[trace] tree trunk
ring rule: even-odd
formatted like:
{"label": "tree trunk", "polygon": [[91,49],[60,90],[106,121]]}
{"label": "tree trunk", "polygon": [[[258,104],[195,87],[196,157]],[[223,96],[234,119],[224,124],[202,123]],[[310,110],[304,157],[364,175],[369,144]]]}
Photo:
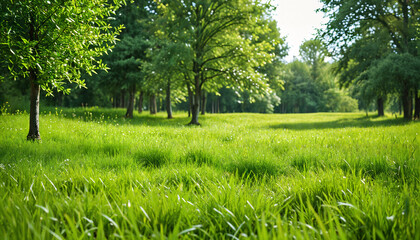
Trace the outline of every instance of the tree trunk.
{"label": "tree trunk", "polygon": [[[29,68],[30,91],[30,113],[29,132],[27,136],[27,140],[35,141],[36,140],[41,140],[39,130],[39,109],[40,91],[40,87],[37,81],[37,70],[33,68]],[[29,36],[31,41],[38,41],[38,34],[35,27],[35,18],[32,14],[30,17],[29,32]],[[35,47],[36,52],[38,47]]]}
{"label": "tree trunk", "polygon": [[[198,116],[200,112],[201,94],[201,89],[200,68],[199,64],[195,61],[194,60],[193,67],[193,72],[195,73],[194,80],[194,84],[195,84],[194,88],[194,92],[192,92],[192,110],[191,108],[192,113],[192,117],[191,121],[188,125],[200,125],[198,121]],[[199,54],[197,54],[197,59],[201,59],[200,55],[201,51],[195,51]]]}
{"label": "tree trunk", "polygon": [[188,102],[189,100],[188,111],[188,117],[191,117],[191,113],[192,105],[191,101],[192,103],[191,98],[190,96],[189,98]]}
{"label": "tree trunk", "polygon": [[188,98],[189,105],[188,108],[188,117],[191,117],[191,114],[193,102],[193,94],[190,88],[190,84],[188,83],[187,82]]}
{"label": "tree trunk", "polygon": [[40,86],[36,83],[37,79],[37,77],[35,69],[30,69],[30,75],[29,73],[30,81],[30,113],[29,132],[27,136],[27,140],[31,140],[32,141],[36,140],[40,140],[39,125],[39,110],[40,90]]}
{"label": "tree trunk", "polygon": [[196,92],[193,96],[193,102],[191,111],[192,113],[192,118],[190,123],[188,124],[191,125],[200,125],[199,121],[198,123],[198,118],[200,111],[199,106],[200,108],[200,93],[196,91]]}
{"label": "tree trunk", "polygon": [[[193,51],[195,55],[193,62],[192,70],[194,74],[193,85],[194,83],[194,88],[192,94],[192,107],[191,111],[192,113],[192,117],[191,121],[188,125],[201,125],[198,121],[198,116],[200,113],[201,93],[204,82],[205,82],[204,77],[204,72],[202,68],[203,56],[204,51],[203,46],[202,46],[196,42],[193,47]],[[197,26],[197,30],[198,28],[200,26]]]}
{"label": "tree trunk", "polygon": [[191,125],[200,125],[200,123],[198,121],[198,117],[200,112],[201,92],[200,86],[199,84],[199,80],[196,80],[196,82],[195,91],[191,93],[193,94],[192,99],[192,108],[191,110],[192,114],[192,118],[190,123],[188,124]]}
{"label": "tree trunk", "polygon": [[408,88],[406,88],[403,90],[402,99],[403,111],[404,115],[404,119],[411,120],[412,118],[412,100],[410,92]]}
{"label": "tree trunk", "polygon": [[207,100],[206,95],[206,94],[205,90],[202,91],[201,106],[201,115],[205,115],[206,107]]}
{"label": "tree trunk", "polygon": [[377,102],[378,116],[384,116],[384,101],[383,97],[378,97]]}
{"label": "tree trunk", "polygon": [[167,84],[166,97],[166,105],[167,117],[168,119],[172,119],[173,118],[172,114],[171,99],[171,87],[170,82],[169,80]]}
{"label": "tree trunk", "polygon": [[126,114],[125,115],[126,118],[133,118],[134,104],[135,98],[135,94],[136,88],[134,84],[130,89],[129,92],[129,100]]}
{"label": "tree trunk", "polygon": [[414,119],[419,120],[420,118],[420,102],[419,91],[416,89],[414,93],[415,105]]}
{"label": "tree trunk", "polygon": [[216,113],[220,113],[220,99],[218,96],[216,99],[217,104],[216,109]]}
{"label": "tree trunk", "polygon": [[157,110],[156,96],[155,94],[151,94],[150,97],[150,114],[156,114]]}
{"label": "tree trunk", "polygon": [[143,109],[143,103],[144,93],[141,91],[140,93],[138,105],[138,112],[141,113],[142,113]]}

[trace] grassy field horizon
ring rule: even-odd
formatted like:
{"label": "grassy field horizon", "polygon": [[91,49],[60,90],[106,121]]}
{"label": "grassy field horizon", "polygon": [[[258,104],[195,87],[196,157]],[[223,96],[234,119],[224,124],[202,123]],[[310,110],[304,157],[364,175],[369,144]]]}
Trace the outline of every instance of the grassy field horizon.
{"label": "grassy field horizon", "polygon": [[365,113],[263,114],[240,113],[228,114],[209,114],[198,117],[202,126],[187,126],[189,119],[186,113],[175,113],[174,119],[166,119],[164,113],[153,115],[136,113],[133,119],[124,119],[124,109],[78,108],[74,109],[48,108],[40,113],[40,130],[42,142],[34,143],[26,141],[29,117],[26,113],[0,115],[0,197],[3,203],[0,207],[0,239],[150,239],[386,239],[420,239],[419,212],[420,140],[420,122],[411,122],[389,115],[385,117],[366,117]]}

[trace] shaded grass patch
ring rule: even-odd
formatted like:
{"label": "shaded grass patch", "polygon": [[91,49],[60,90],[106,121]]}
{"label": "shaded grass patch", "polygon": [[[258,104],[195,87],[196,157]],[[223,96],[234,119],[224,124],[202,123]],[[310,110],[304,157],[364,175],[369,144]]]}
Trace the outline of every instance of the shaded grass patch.
{"label": "shaded grass patch", "polygon": [[194,149],[189,151],[188,151],[183,158],[183,162],[187,163],[188,164],[193,164],[198,166],[205,165],[211,165],[215,163],[214,155],[210,153],[205,150],[201,149]]}
{"label": "shaded grass patch", "polygon": [[141,150],[134,154],[134,158],[136,163],[143,167],[149,168],[159,168],[171,162],[171,152],[165,149],[161,149],[155,148],[154,149],[150,149],[141,151]]}
{"label": "shaded grass patch", "polygon": [[247,178],[256,179],[261,179],[267,176],[276,176],[280,174],[284,174],[285,172],[283,168],[274,162],[265,160],[265,161],[258,158],[246,158],[242,159],[237,159],[225,165],[227,171],[235,174],[239,177],[247,179]]}
{"label": "shaded grass patch", "polygon": [[315,171],[319,169],[325,169],[326,167],[322,160],[315,154],[302,154],[302,153],[295,156],[293,156],[290,165],[295,168],[299,171],[301,172],[308,171]]}

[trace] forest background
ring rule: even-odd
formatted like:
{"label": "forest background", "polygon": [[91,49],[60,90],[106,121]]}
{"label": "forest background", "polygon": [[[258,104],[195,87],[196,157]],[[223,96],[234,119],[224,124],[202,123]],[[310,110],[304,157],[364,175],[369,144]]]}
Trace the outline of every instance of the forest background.
{"label": "forest background", "polygon": [[[199,29],[193,26],[218,15],[208,12],[193,14],[199,7],[188,0],[180,4],[176,1],[131,1],[117,10],[109,22],[114,27],[124,25],[115,47],[99,58],[110,69],[93,74],[84,70],[80,74],[84,82],[57,88],[53,87],[41,94],[41,106],[71,107],[90,106],[127,108],[126,117],[132,117],[134,108],[139,112],[146,110],[153,114],[159,111],[167,111],[170,119],[172,110],[193,112],[194,96],[198,97],[201,114],[212,113],[245,112],[268,113],[291,113],[377,111],[380,116],[385,111],[402,114],[404,105],[401,90],[396,86],[402,77],[397,75],[411,67],[403,64],[400,69],[394,69],[394,81],[378,74],[368,77],[369,71],[374,72],[388,61],[387,57],[393,53],[409,53],[418,63],[418,2],[413,0],[406,6],[398,1],[389,1],[387,8],[361,25],[356,21],[346,22],[347,26],[335,24],[350,14],[344,6],[335,13],[333,4],[325,0],[324,8],[318,9],[331,19],[315,38],[302,42],[298,56],[288,63],[284,60],[288,53],[288,44],[271,15],[275,7],[264,3],[254,3],[253,7],[243,4],[241,9],[237,6],[227,6],[219,13],[231,21],[231,25],[223,27],[227,22],[220,21],[208,27],[216,34],[195,38]],[[13,110],[29,110],[28,99],[30,91],[26,78],[15,78],[15,82],[3,80],[0,86],[0,102],[10,104]],[[409,90],[412,112],[417,104],[419,79],[411,76]],[[15,63],[1,61],[2,79],[10,79],[14,76],[5,70]],[[355,6],[353,12],[359,6],[362,19],[371,17],[369,11],[363,11],[370,3],[366,2]],[[410,38],[410,50],[397,52],[399,43]],[[199,89],[195,87],[194,77],[202,73]],[[344,33],[345,29],[355,25],[360,26],[351,33]],[[237,18],[236,13],[249,14],[249,19]],[[194,70],[194,63],[201,61],[200,72]],[[203,59],[197,59],[197,50],[204,51]],[[229,8],[236,7],[237,12],[225,15]],[[204,49],[197,49],[200,40]],[[4,44],[4,52],[11,53]],[[215,6],[207,5],[209,9]],[[412,35],[404,36],[408,32]]]}

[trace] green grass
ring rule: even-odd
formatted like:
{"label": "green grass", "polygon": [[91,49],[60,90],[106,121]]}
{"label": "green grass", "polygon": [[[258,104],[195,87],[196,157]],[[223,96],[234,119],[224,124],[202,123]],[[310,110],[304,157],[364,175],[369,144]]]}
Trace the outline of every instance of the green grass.
{"label": "green grass", "polygon": [[29,117],[26,113],[0,116],[0,239],[188,239],[420,239],[420,200],[419,196],[420,158],[420,123],[403,121],[392,117],[368,118],[361,114],[333,114],[329,113],[285,115],[229,114],[200,116],[201,126],[187,126],[188,119],[185,113],[175,113],[175,119],[167,120],[163,113],[156,116],[136,114],[133,120],[123,119],[124,110],[90,108],[86,109],[43,109],[40,119],[42,143],[33,143],[26,141]]}

